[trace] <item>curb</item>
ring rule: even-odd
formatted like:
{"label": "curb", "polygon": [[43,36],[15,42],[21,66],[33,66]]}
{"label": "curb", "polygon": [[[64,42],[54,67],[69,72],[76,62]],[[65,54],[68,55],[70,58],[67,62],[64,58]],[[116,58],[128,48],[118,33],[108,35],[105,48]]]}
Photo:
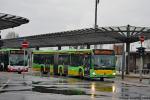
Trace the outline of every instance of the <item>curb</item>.
{"label": "curb", "polygon": [[[128,75],[124,75],[124,77],[131,78],[139,78],[139,76]],[[150,79],[150,76],[142,76],[143,79]],[[123,76],[119,74],[115,76],[121,76],[119,77]]]}

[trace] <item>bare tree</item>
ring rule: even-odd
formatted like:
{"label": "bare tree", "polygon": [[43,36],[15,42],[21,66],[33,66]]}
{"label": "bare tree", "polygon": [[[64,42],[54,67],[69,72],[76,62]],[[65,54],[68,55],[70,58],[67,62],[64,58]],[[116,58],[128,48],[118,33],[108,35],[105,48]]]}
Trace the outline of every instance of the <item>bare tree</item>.
{"label": "bare tree", "polygon": [[17,38],[19,37],[19,34],[16,33],[12,31],[13,32],[8,32],[8,33],[5,37],[6,39]]}

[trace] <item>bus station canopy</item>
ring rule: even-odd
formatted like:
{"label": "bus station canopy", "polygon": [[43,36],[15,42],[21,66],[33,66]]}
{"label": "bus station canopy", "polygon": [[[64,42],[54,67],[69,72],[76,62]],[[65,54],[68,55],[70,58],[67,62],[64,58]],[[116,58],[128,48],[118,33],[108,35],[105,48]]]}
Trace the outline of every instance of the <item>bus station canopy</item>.
{"label": "bus station canopy", "polygon": [[8,14],[0,13],[0,30],[11,28],[19,26],[23,24],[25,24],[29,22],[29,20],[25,18],[21,17]]}
{"label": "bus station canopy", "polygon": [[95,29],[96,28],[88,28],[76,30],[67,31],[61,32],[51,33],[39,35],[29,36],[17,38],[11,39],[3,39],[4,45],[3,47],[5,48],[9,47],[10,48],[17,48],[21,47],[21,44],[23,40],[27,40],[29,43],[29,47],[49,47],[62,46],[66,46],[85,45],[101,44],[105,44],[124,43],[131,43],[139,41],[139,36],[144,34],[145,40],[150,39],[150,27],[138,27],[127,25],[128,26],[112,27],[99,27]]}

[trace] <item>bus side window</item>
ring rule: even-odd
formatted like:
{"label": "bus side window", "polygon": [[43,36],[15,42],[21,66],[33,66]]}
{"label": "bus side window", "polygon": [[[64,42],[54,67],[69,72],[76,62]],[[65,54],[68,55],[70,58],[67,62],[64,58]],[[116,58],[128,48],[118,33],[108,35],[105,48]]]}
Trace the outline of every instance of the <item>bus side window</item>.
{"label": "bus side window", "polygon": [[59,65],[69,65],[70,61],[70,58],[69,57],[71,56],[67,55],[59,55]]}
{"label": "bus side window", "polygon": [[83,60],[81,55],[77,54],[72,54],[71,57],[71,65],[74,66],[78,66],[83,65]]}
{"label": "bus side window", "polygon": [[33,57],[33,63],[37,63],[38,65],[38,55],[35,54]]}
{"label": "bus side window", "polygon": [[49,58],[49,64],[52,64],[53,66],[54,62],[54,55],[50,55]]}
{"label": "bus side window", "polygon": [[67,55],[66,60],[66,65],[69,65],[70,63],[70,55]]}
{"label": "bus side window", "polygon": [[62,56],[60,54],[58,57],[58,65],[62,65]]}
{"label": "bus side window", "polygon": [[44,56],[42,55],[38,58],[41,58],[39,60],[39,64],[43,64],[44,60]]}

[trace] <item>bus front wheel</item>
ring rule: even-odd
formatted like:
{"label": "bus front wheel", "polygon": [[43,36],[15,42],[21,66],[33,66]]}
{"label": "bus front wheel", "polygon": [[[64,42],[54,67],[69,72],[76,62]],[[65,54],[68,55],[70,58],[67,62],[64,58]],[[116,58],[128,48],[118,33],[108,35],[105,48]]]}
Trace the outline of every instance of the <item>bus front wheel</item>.
{"label": "bus front wheel", "polygon": [[104,77],[102,77],[101,76],[100,81],[104,81]]}
{"label": "bus front wheel", "polygon": [[18,74],[21,74],[21,71],[18,71]]}
{"label": "bus front wheel", "polygon": [[62,68],[59,68],[59,75],[62,76]]}

